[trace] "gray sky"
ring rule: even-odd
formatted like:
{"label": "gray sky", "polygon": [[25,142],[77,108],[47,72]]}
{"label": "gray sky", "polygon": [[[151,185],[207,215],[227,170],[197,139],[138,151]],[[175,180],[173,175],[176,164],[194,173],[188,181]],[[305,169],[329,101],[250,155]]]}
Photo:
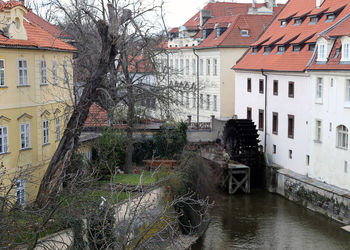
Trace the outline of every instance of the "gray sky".
{"label": "gray sky", "polygon": [[[177,27],[185,23],[189,19],[198,11],[206,5],[210,0],[166,0],[165,8],[166,16],[165,16],[168,28]],[[226,2],[232,2],[251,3],[253,0],[234,0],[236,1],[228,0],[224,1]],[[277,3],[286,3],[288,0],[277,0]],[[264,2],[264,0],[258,0],[255,2],[260,3]]]}

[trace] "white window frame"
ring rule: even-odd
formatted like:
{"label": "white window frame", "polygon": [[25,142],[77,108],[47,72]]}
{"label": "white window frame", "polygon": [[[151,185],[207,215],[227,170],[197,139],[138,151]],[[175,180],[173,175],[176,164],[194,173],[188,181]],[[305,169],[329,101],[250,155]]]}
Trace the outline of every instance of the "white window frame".
{"label": "white window frame", "polygon": [[337,147],[343,149],[347,150],[348,148],[348,131],[347,127],[343,125],[339,125],[336,130],[337,132]]}
{"label": "white window frame", "polygon": [[216,111],[217,111],[217,95],[213,95],[213,110]]}
{"label": "white window frame", "polygon": [[43,145],[49,144],[49,121],[47,120],[43,120],[42,124],[43,134]]}
{"label": "white window frame", "polygon": [[350,44],[349,42],[345,42],[343,43],[342,56],[342,61],[350,61]]}
{"label": "white window frame", "polygon": [[209,110],[210,110],[210,96],[208,93],[206,97],[207,97],[207,105],[206,109]]}
{"label": "white window frame", "polygon": [[178,73],[179,69],[179,60],[177,59],[175,59],[175,72]]}
{"label": "white window frame", "polygon": [[47,85],[47,71],[46,60],[41,60],[40,63],[40,67],[41,81],[41,85]]}
{"label": "white window frame", "polygon": [[61,118],[57,117],[55,119],[55,127],[56,141],[59,141],[60,139],[60,119]]}
{"label": "white window frame", "polygon": [[323,78],[319,77],[317,78],[316,87],[316,101],[321,102],[322,102],[323,94]]}
{"label": "white window frame", "polygon": [[57,69],[57,62],[58,61],[54,60],[52,62],[52,76],[53,84],[56,85],[58,84]]}
{"label": "white window frame", "polygon": [[30,123],[21,123],[20,126],[20,149],[22,150],[29,149],[30,147]]}
{"label": "white window frame", "polygon": [[186,67],[185,65],[186,69],[186,75],[189,75],[190,69],[189,63],[189,59],[186,59]]}
{"label": "white window frame", "polygon": [[210,64],[210,59],[207,59],[206,62],[207,66],[206,71],[206,75],[210,75],[210,70],[211,64],[210,66],[211,62]]}
{"label": "white window frame", "polygon": [[26,197],[25,190],[25,180],[17,180],[16,183],[16,201],[20,206],[25,205],[26,198],[25,195]]}
{"label": "white window frame", "polygon": [[[19,59],[18,62],[18,86],[28,86],[28,61],[25,59]],[[25,67],[24,65],[25,63]]]}
{"label": "white window frame", "polygon": [[317,61],[326,61],[326,44],[322,43],[321,43],[319,44],[318,45],[318,56]]}
{"label": "white window frame", "polygon": [[5,60],[1,59],[0,60],[0,87],[2,87],[6,86],[5,83]]}
{"label": "white window frame", "polygon": [[316,120],[315,123],[315,142],[321,142],[322,138],[322,121],[320,120]]}
{"label": "white window frame", "polygon": [[217,74],[217,59],[213,59],[213,75],[216,76]]}
{"label": "white window frame", "polygon": [[0,154],[4,154],[8,152],[8,127],[6,126],[1,126],[0,129]]}

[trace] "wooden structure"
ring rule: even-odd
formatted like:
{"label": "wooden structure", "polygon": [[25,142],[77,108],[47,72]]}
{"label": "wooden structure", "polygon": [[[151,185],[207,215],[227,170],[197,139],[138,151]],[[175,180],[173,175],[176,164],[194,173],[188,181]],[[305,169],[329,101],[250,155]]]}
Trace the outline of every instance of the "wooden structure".
{"label": "wooden structure", "polygon": [[230,163],[227,165],[228,171],[228,177],[227,175],[228,181],[228,192],[229,194],[233,194],[237,192],[240,188],[245,193],[249,194],[250,192],[250,169],[249,167],[242,164],[237,163],[237,164]]}
{"label": "wooden structure", "polygon": [[177,165],[177,161],[175,160],[144,160],[143,162],[149,167],[157,167],[161,166],[168,167],[175,167]]}

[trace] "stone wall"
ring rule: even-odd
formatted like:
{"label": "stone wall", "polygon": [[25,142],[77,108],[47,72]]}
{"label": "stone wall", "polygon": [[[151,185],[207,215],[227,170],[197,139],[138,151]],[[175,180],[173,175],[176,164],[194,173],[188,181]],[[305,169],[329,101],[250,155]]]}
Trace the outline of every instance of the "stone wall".
{"label": "stone wall", "polygon": [[194,143],[201,142],[214,142],[218,139],[222,140],[224,127],[227,121],[225,120],[219,120],[212,117],[211,121],[211,125],[209,129],[188,129],[187,134],[187,138],[188,142]]}
{"label": "stone wall", "polygon": [[313,211],[318,212],[344,224],[350,224],[350,191],[342,189],[296,173],[286,169],[283,169],[277,166],[268,166],[265,172],[267,190],[281,195],[288,199],[297,203]]}

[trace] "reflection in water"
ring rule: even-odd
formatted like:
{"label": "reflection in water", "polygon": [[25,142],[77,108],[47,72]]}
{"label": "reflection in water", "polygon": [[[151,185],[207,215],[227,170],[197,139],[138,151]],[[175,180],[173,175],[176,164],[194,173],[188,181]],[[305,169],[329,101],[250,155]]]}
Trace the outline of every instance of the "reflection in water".
{"label": "reflection in water", "polygon": [[200,241],[191,248],[196,250],[203,249],[214,250],[231,249],[299,249],[314,249],[321,250],[350,249],[350,233],[346,232],[339,227],[343,226],[321,215],[308,210],[289,201],[277,195],[271,194],[260,190],[256,190],[250,195],[236,195],[230,196],[223,194],[217,196],[215,201],[216,205],[211,212],[212,220],[207,231]]}

